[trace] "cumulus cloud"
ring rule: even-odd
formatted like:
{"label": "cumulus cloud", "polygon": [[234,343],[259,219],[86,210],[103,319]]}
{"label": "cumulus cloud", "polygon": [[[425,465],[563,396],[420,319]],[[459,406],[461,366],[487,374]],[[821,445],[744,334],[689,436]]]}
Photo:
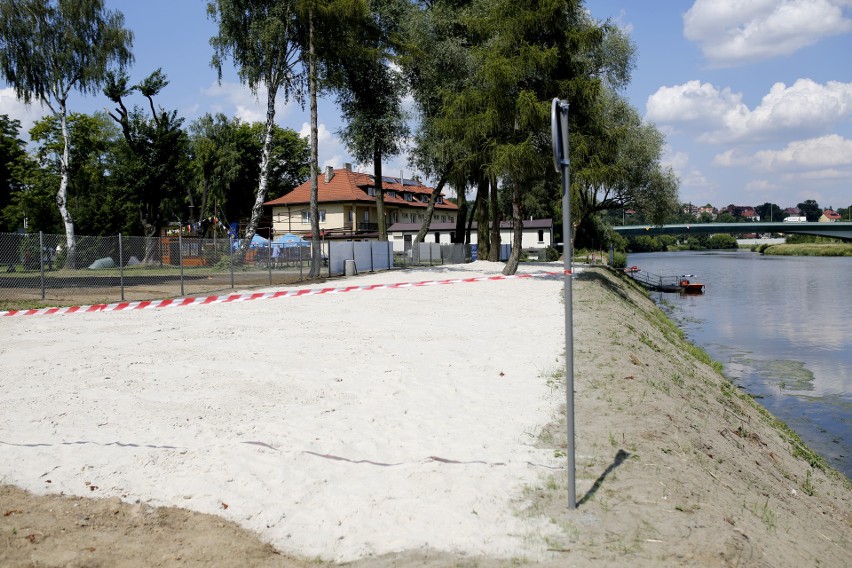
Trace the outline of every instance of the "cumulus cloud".
{"label": "cumulus cloud", "polygon": [[44,116],[51,114],[49,109],[36,102],[28,105],[17,99],[15,92],[13,88],[2,88],[0,91],[0,114],[6,114],[12,119],[17,119],[22,125],[18,136],[23,140],[29,140],[28,132],[32,127],[35,122]]}
{"label": "cumulus cloud", "polygon": [[756,167],[766,170],[786,170],[804,168],[811,170],[828,170],[836,168],[852,168],[852,141],[837,135],[828,135],[822,137],[793,142],[780,150],[764,150],[755,153],[753,157]]}
{"label": "cumulus cloud", "polygon": [[[256,95],[251,93],[250,89],[240,83],[226,82],[214,82],[201,90],[202,94],[218,102],[211,103],[211,109],[215,112],[223,112],[227,115],[233,115],[246,122],[266,122],[266,108],[267,90],[264,85],[259,86]],[[290,108],[295,102],[287,101],[279,94],[276,99],[276,122],[281,117],[286,115]]]}
{"label": "cumulus cloud", "polygon": [[[318,123],[318,156],[321,169],[329,166],[336,168],[342,168],[344,163],[352,163],[353,161],[346,150],[344,145],[340,139],[332,132],[328,128],[325,123]],[[310,140],[310,123],[303,122],[299,131],[299,135]]]}
{"label": "cumulus cloud", "polygon": [[794,139],[830,132],[836,125],[852,116],[852,84],[832,81],[822,85],[809,79],[799,79],[789,87],[782,83],[775,83],[754,110],[750,109],[742,101],[742,95],[727,88],[719,89],[711,84],[694,81],[670,87],[662,87],[648,99],[646,119],[681,130],[688,129],[699,131],[698,140],[707,143],[753,142],[779,138]]}
{"label": "cumulus cloud", "polygon": [[692,7],[684,15],[684,34],[686,38],[699,44],[705,56],[712,66],[730,67],[790,54],[827,37],[852,31],[852,20],[849,16],[849,0],[696,0]]}

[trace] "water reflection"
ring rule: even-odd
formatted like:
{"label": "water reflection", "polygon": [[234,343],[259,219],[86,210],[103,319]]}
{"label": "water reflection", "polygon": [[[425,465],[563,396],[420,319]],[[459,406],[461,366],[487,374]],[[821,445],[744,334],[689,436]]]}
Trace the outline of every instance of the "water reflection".
{"label": "water reflection", "polygon": [[792,257],[770,257],[748,252],[710,253],[684,252],[680,253],[650,253],[629,255],[628,263],[648,272],[665,275],[694,274],[706,285],[706,293],[702,295],[652,293],[652,297],[678,322],[688,337],[725,365],[727,375],[748,392],[761,397],[761,403],[796,430],[812,448],[825,456],[836,467],[852,478],[852,426],[849,412],[852,407],[852,284],[852,258]]}

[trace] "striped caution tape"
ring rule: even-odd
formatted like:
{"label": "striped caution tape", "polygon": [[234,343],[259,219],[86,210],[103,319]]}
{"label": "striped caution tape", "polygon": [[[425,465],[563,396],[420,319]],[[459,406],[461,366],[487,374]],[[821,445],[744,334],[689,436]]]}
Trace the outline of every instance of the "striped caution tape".
{"label": "striped caution tape", "polygon": [[256,300],[307,296],[362,291],[368,291],[429,286],[529,278],[545,278],[570,274],[570,270],[556,272],[541,272],[528,274],[502,275],[395,283],[321,288],[310,288],[217,296],[202,296],[147,301],[121,302],[78,306],[45,308],[36,309],[0,311],[0,317],[46,315],[141,310],[151,308],[161,308],[241,302]]}

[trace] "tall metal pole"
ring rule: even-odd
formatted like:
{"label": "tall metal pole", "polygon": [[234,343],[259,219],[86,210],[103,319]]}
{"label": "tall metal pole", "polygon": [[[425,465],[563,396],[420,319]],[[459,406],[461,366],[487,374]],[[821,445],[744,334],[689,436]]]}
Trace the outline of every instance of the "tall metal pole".
{"label": "tall metal pole", "polygon": [[570,210],[570,172],[568,122],[569,104],[565,101],[554,98],[552,102],[551,122],[554,153],[554,165],[562,177],[563,249],[564,268],[563,273],[565,321],[565,364],[566,386],[567,461],[568,485],[568,508],[573,511],[577,506],[576,496],[575,477],[576,473],[575,458],[574,384],[572,287],[572,230]]}

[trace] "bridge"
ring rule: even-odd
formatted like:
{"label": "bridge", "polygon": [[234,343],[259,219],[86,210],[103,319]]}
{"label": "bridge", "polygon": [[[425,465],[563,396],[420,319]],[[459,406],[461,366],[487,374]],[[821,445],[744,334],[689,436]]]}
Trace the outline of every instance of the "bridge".
{"label": "bridge", "polygon": [[813,235],[841,239],[845,241],[852,241],[852,222],[813,222],[795,223],[773,222],[748,222],[746,223],[712,223],[655,225],[634,225],[613,227],[614,231],[622,236],[661,235],[717,234],[722,233],[734,234],[747,233],[788,233]]}

